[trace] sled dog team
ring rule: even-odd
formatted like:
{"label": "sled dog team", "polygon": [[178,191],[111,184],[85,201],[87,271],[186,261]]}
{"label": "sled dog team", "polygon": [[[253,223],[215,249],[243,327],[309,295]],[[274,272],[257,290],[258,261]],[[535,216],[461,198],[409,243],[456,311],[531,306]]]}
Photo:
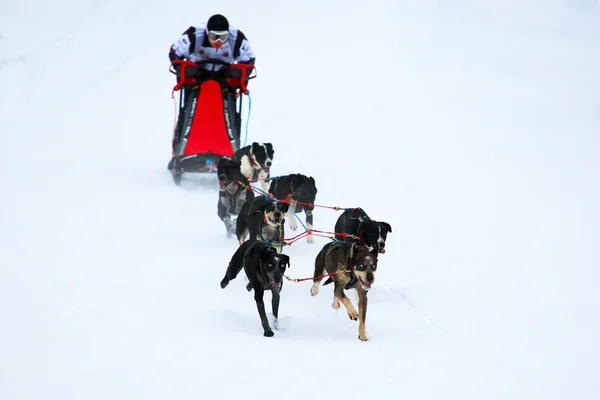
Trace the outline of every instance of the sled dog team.
{"label": "sled dog team", "polygon": [[[291,174],[270,179],[270,172],[274,155],[274,149],[271,143],[255,142],[236,151],[231,158],[220,158],[217,165],[217,175],[219,186],[218,215],[225,225],[228,237],[235,235],[240,245],[231,258],[224,277],[220,284],[223,289],[244,269],[248,282],[245,289],[253,291],[265,337],[270,337],[274,335],[267,318],[263,297],[265,291],[272,291],[272,309],[275,330],[278,323],[278,311],[285,270],[290,266],[290,257],[282,253],[285,234],[284,225],[287,218],[290,229],[297,230],[296,214],[305,212],[305,226],[308,231],[313,227],[313,213],[317,189],[314,178],[299,174]],[[368,341],[365,326],[369,290],[375,281],[379,253],[384,253],[387,234],[393,231],[387,222],[372,220],[362,208],[345,209],[335,223],[335,240],[325,244],[316,256],[310,295],[317,296],[322,279],[327,278],[324,285],[334,282],[334,295],[332,307],[338,310],[343,303],[350,319],[359,321],[359,340]],[[358,312],[343,291],[354,289],[358,292]],[[262,187],[262,191],[269,194],[256,196],[249,186],[254,180]],[[313,236],[306,235],[307,242],[313,243]]]}

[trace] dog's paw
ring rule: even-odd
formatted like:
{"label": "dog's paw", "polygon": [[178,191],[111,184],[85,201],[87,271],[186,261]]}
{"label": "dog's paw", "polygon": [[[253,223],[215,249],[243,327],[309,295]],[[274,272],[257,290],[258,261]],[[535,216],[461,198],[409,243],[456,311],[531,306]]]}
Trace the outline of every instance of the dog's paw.
{"label": "dog's paw", "polygon": [[338,310],[340,307],[340,303],[338,299],[336,298],[338,297],[334,298],[333,302],[332,303],[332,308],[336,310]]}
{"label": "dog's paw", "polygon": [[223,289],[229,284],[230,280],[226,278],[222,278],[224,279],[220,282],[220,287]]}
{"label": "dog's paw", "polygon": [[355,310],[349,310],[348,313],[349,318],[352,320],[357,321],[359,318],[358,312]]}
{"label": "dog's paw", "polygon": [[358,337],[361,341],[365,342],[369,340],[366,336],[367,335],[360,335],[360,333]]}
{"label": "dog's paw", "polygon": [[306,238],[306,241],[309,243],[314,243],[314,237],[310,234],[308,234]]}
{"label": "dog's paw", "polygon": [[274,317],[273,324],[274,329],[279,329],[278,320],[279,319],[275,318]]}
{"label": "dog's paw", "polygon": [[312,296],[316,296],[319,292],[319,288],[318,284],[314,283],[310,290],[311,297]]}
{"label": "dog's paw", "polygon": [[274,332],[273,331],[269,329],[269,330],[264,331],[264,336],[267,337],[272,337],[274,336]]}
{"label": "dog's paw", "polygon": [[248,282],[246,286],[247,291],[249,291],[249,292],[253,290],[253,286],[252,282]]}
{"label": "dog's paw", "polygon": [[296,231],[298,228],[295,218],[290,218],[289,221],[289,225],[291,230]]}

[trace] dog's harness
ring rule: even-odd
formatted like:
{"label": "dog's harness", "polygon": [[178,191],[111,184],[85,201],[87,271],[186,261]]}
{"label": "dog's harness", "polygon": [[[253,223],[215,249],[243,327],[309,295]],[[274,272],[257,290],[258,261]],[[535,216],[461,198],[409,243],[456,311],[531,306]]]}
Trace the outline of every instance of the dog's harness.
{"label": "dog's harness", "polygon": [[250,161],[250,163],[253,167],[258,166],[258,163],[257,163],[253,154],[252,150],[250,150],[248,154],[248,157]]}
{"label": "dog's harness", "polygon": [[[259,233],[258,233],[260,240],[268,244],[270,244],[274,242],[279,237],[280,239],[283,235],[283,230],[282,232],[283,227],[282,224],[280,224],[274,228],[277,228],[277,233],[274,237],[269,240],[265,239],[263,235],[262,225],[259,229]],[[262,219],[263,225],[267,225],[270,226],[267,221],[263,213],[262,215]]]}
{"label": "dog's harness", "polygon": [[366,243],[362,237],[364,232],[361,228],[364,221],[365,220],[361,217],[357,217],[353,218],[348,218],[348,220],[355,220],[359,221],[359,224],[357,226],[356,231],[358,234],[358,236],[357,237],[360,242],[366,244]]}
{"label": "dog's harness", "polygon": [[[347,288],[352,286],[359,280],[354,272],[354,267],[352,263],[354,256],[354,251],[355,243],[352,243],[349,248],[346,254],[346,270],[344,271],[350,278],[350,282],[347,283],[345,287]],[[329,249],[325,257],[325,258],[329,257],[330,253],[337,248],[344,246],[344,242],[335,242]]]}

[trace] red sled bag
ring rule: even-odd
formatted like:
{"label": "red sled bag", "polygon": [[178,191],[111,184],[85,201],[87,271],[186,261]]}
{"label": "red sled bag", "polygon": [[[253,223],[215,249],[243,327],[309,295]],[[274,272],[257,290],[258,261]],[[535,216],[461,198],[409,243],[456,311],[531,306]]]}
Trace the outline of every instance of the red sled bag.
{"label": "red sled bag", "polygon": [[219,158],[232,156],[239,146],[239,141],[241,126],[239,113],[236,112],[236,99],[240,93],[247,93],[248,72],[254,69],[254,65],[244,64],[237,64],[230,66],[219,61],[209,60],[205,62],[227,65],[223,71],[208,71],[202,68],[200,63],[182,60],[174,60],[172,66],[179,65],[177,75],[179,80],[173,89],[172,95],[175,91],[182,90],[185,96],[185,109],[177,128],[180,132],[174,132],[173,149],[173,159],[170,165],[177,184],[182,172],[216,172],[216,164]]}

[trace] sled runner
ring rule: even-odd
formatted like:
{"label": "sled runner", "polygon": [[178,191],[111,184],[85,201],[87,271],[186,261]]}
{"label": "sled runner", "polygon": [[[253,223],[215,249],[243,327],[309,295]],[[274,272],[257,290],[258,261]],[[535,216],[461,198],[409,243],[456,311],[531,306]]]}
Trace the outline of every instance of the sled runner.
{"label": "sled runner", "polygon": [[[171,69],[172,73],[178,74],[178,81],[172,92],[180,91],[180,116],[173,133],[172,150],[173,157],[167,166],[173,175],[174,182],[179,186],[183,173],[216,173],[218,160],[222,157],[231,157],[240,146],[241,118],[241,97],[239,103],[239,110],[236,104],[241,93],[247,93],[247,80],[255,77],[248,77],[254,66],[250,64],[229,64],[215,60],[199,62],[176,60],[171,65],[172,69],[178,64],[179,73]],[[208,63],[222,65],[222,69],[218,71],[208,71],[201,66]]]}

